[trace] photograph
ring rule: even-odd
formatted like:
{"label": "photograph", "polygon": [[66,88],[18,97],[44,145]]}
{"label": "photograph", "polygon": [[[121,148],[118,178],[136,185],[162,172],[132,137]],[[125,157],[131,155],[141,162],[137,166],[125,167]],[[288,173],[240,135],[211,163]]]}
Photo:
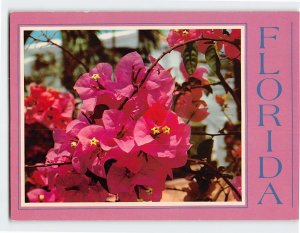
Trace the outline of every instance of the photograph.
{"label": "photograph", "polygon": [[216,25],[205,26],[89,26],[23,26],[20,31],[20,93],[21,163],[20,167],[21,199],[21,206],[28,207],[63,206],[144,205],[245,205],[245,183],[244,120],[245,44],[244,25]]}

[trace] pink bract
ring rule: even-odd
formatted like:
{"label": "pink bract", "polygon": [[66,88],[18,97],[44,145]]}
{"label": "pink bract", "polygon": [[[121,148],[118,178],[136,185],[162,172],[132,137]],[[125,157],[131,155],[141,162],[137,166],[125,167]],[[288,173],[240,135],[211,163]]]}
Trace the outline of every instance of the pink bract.
{"label": "pink bract", "polygon": [[58,91],[53,89],[47,88],[41,85],[31,84],[29,88],[30,90],[30,95],[25,98],[25,123],[30,124],[37,122],[42,124],[50,129],[56,129],[54,128],[64,129],[69,122],[71,121],[73,112],[75,107],[75,102],[74,98],[71,94],[58,92]]}
{"label": "pink bract", "polygon": [[39,188],[37,188],[32,190],[28,192],[27,191],[27,196],[30,202],[54,202],[56,199],[56,197],[54,193],[45,191],[46,190]]}
{"label": "pink bract", "polygon": [[[221,29],[210,29],[212,30],[204,29],[180,29],[176,30],[170,30],[167,39],[167,41],[170,47],[195,39],[200,38],[196,42],[198,49],[198,51],[204,54],[209,46],[214,45],[219,49],[217,50],[222,50],[228,58],[233,59],[240,59],[240,49],[233,43],[239,43],[241,35],[240,29],[234,29],[225,32]],[[182,52],[184,47],[185,46],[181,46],[175,50]]]}
{"label": "pink bract", "polygon": [[186,161],[187,157],[187,151],[190,147],[189,141],[190,133],[190,127],[186,124],[173,112],[168,109],[163,105],[159,103],[152,105],[148,110],[136,123],[134,130],[134,138],[136,143],[141,149],[145,153],[155,157],[162,158],[168,158],[169,162],[165,164],[169,167],[179,167],[184,165]]}
{"label": "pink bract", "polygon": [[118,195],[121,201],[135,202],[138,201],[160,201],[165,181],[167,174],[167,170],[157,161],[153,158],[149,157],[148,159],[144,161],[143,165],[138,173],[134,173],[129,170],[117,162],[111,166],[107,176],[108,185],[110,192]]}
{"label": "pink bract", "polygon": [[206,106],[207,106],[205,102],[201,100],[200,99],[200,98],[202,94],[202,89],[200,88],[196,88],[198,89],[193,89],[189,91],[186,91],[178,97],[175,107],[175,111],[178,115],[179,116],[194,122],[199,122],[205,119],[209,114]]}
{"label": "pink bract", "polygon": [[89,178],[84,175],[76,173],[72,173],[58,173],[55,178],[55,186],[57,191],[57,195],[61,201],[66,202],[102,202],[106,200],[108,193],[99,185],[101,184],[90,185],[91,181]]}

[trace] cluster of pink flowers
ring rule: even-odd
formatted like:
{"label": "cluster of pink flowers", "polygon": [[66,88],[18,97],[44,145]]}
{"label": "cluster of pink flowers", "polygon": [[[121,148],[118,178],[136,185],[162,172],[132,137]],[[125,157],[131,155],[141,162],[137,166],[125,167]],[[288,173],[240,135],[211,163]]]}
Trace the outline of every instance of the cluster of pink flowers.
{"label": "cluster of pink flowers", "polygon": [[56,90],[52,89],[48,89],[44,86],[35,84],[30,84],[29,89],[30,94],[25,99],[25,123],[27,124],[40,123],[51,130],[57,128],[64,129],[68,123],[72,120],[72,116],[75,106],[75,101],[73,96],[69,93],[62,93]]}
{"label": "cluster of pink flowers", "polygon": [[[60,92],[35,84],[30,85],[30,95],[25,98],[25,124],[40,123],[53,131],[54,146],[47,153],[45,163],[27,173],[27,183],[31,185],[27,193],[27,199],[31,202],[100,202],[113,200],[129,202],[144,201],[160,201],[165,187],[165,182],[168,177],[172,178],[172,169],[184,166],[187,160],[187,153],[191,146],[190,142],[191,130],[188,121],[199,122],[205,119],[209,114],[206,102],[202,100],[203,93],[211,92],[210,84],[204,76],[209,71],[205,68],[197,65],[188,73],[183,62],[179,66],[184,79],[183,85],[175,84],[175,80],[171,74],[171,70],[164,69],[154,58],[150,57],[150,66],[146,66],[138,53],[132,52],[121,58],[114,71],[111,65],[107,63],[100,63],[89,72],[82,75],[75,84],[74,88],[82,101],[76,120],[72,118],[75,105],[74,97],[70,94]],[[213,45],[219,56],[223,54],[230,59],[240,59],[240,50],[238,46],[241,36],[240,29],[224,30],[220,29],[208,30],[181,29],[179,30],[170,30],[167,40],[170,47],[196,39],[194,46],[199,52],[205,53],[208,47]],[[222,108],[226,107],[226,96],[215,96],[216,101]],[[232,149],[232,156],[238,158],[241,154],[241,146]],[[183,52],[184,46],[178,46],[177,51]]]}
{"label": "cluster of pink flowers", "polygon": [[[233,59],[240,59],[240,50],[233,44],[241,40],[241,34],[240,29],[222,30],[224,29],[180,29],[170,30],[167,40],[170,47],[178,44],[202,37],[204,39],[196,41],[197,45],[198,51],[205,54],[207,47],[214,44],[218,51],[222,51],[228,58]],[[178,48],[179,51],[183,49],[183,47]],[[215,44],[211,42],[215,40]]]}
{"label": "cluster of pink flowers", "polygon": [[171,108],[175,82],[170,72],[158,64],[150,71],[138,53],[132,52],[121,58],[114,71],[108,63],[100,63],[88,73],[82,75],[77,81],[74,87],[83,102],[77,119],[68,123],[66,129],[55,128],[52,134],[56,145],[47,153],[46,164],[53,164],[50,166],[36,169],[28,181],[36,187],[26,194],[30,202],[75,201],[106,201],[111,195],[115,195],[118,201],[160,201],[167,176],[172,176],[172,168],[184,166],[187,160],[187,152],[190,147],[190,126],[183,121]]}

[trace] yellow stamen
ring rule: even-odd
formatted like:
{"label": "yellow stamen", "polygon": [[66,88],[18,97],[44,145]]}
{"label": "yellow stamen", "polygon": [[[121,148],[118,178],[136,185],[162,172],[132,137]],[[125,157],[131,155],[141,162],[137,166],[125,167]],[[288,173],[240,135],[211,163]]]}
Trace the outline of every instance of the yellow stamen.
{"label": "yellow stamen", "polygon": [[96,81],[100,78],[100,75],[98,74],[93,74],[91,78]]}
{"label": "yellow stamen", "polygon": [[170,127],[166,126],[165,125],[162,129],[164,134],[170,134]]}
{"label": "yellow stamen", "polygon": [[97,140],[94,136],[90,141],[90,145],[92,145],[97,146],[99,142],[99,140]]}
{"label": "yellow stamen", "polygon": [[144,199],[140,198],[139,199],[138,197],[137,202],[144,202]]}
{"label": "yellow stamen", "polygon": [[153,135],[156,135],[160,133],[159,127],[156,126],[151,129]]}
{"label": "yellow stamen", "polygon": [[187,30],[183,30],[182,34],[185,36],[187,36],[189,33],[189,31]]}
{"label": "yellow stamen", "polygon": [[145,192],[150,195],[151,194],[153,193],[153,189],[151,187],[147,187],[147,190],[146,188]]}
{"label": "yellow stamen", "polygon": [[38,197],[40,201],[43,201],[45,198],[46,197],[42,194],[41,193]]}
{"label": "yellow stamen", "polygon": [[72,141],[70,144],[71,147],[73,148],[77,147],[77,143],[78,144],[76,141]]}

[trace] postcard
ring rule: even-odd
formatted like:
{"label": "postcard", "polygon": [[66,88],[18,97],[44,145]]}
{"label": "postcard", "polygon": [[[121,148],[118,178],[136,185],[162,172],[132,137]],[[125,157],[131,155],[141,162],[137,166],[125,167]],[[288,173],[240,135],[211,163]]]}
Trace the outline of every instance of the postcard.
{"label": "postcard", "polygon": [[10,177],[11,220],[179,220],[298,219],[299,145],[299,12],[101,12],[15,12],[10,15]]}

